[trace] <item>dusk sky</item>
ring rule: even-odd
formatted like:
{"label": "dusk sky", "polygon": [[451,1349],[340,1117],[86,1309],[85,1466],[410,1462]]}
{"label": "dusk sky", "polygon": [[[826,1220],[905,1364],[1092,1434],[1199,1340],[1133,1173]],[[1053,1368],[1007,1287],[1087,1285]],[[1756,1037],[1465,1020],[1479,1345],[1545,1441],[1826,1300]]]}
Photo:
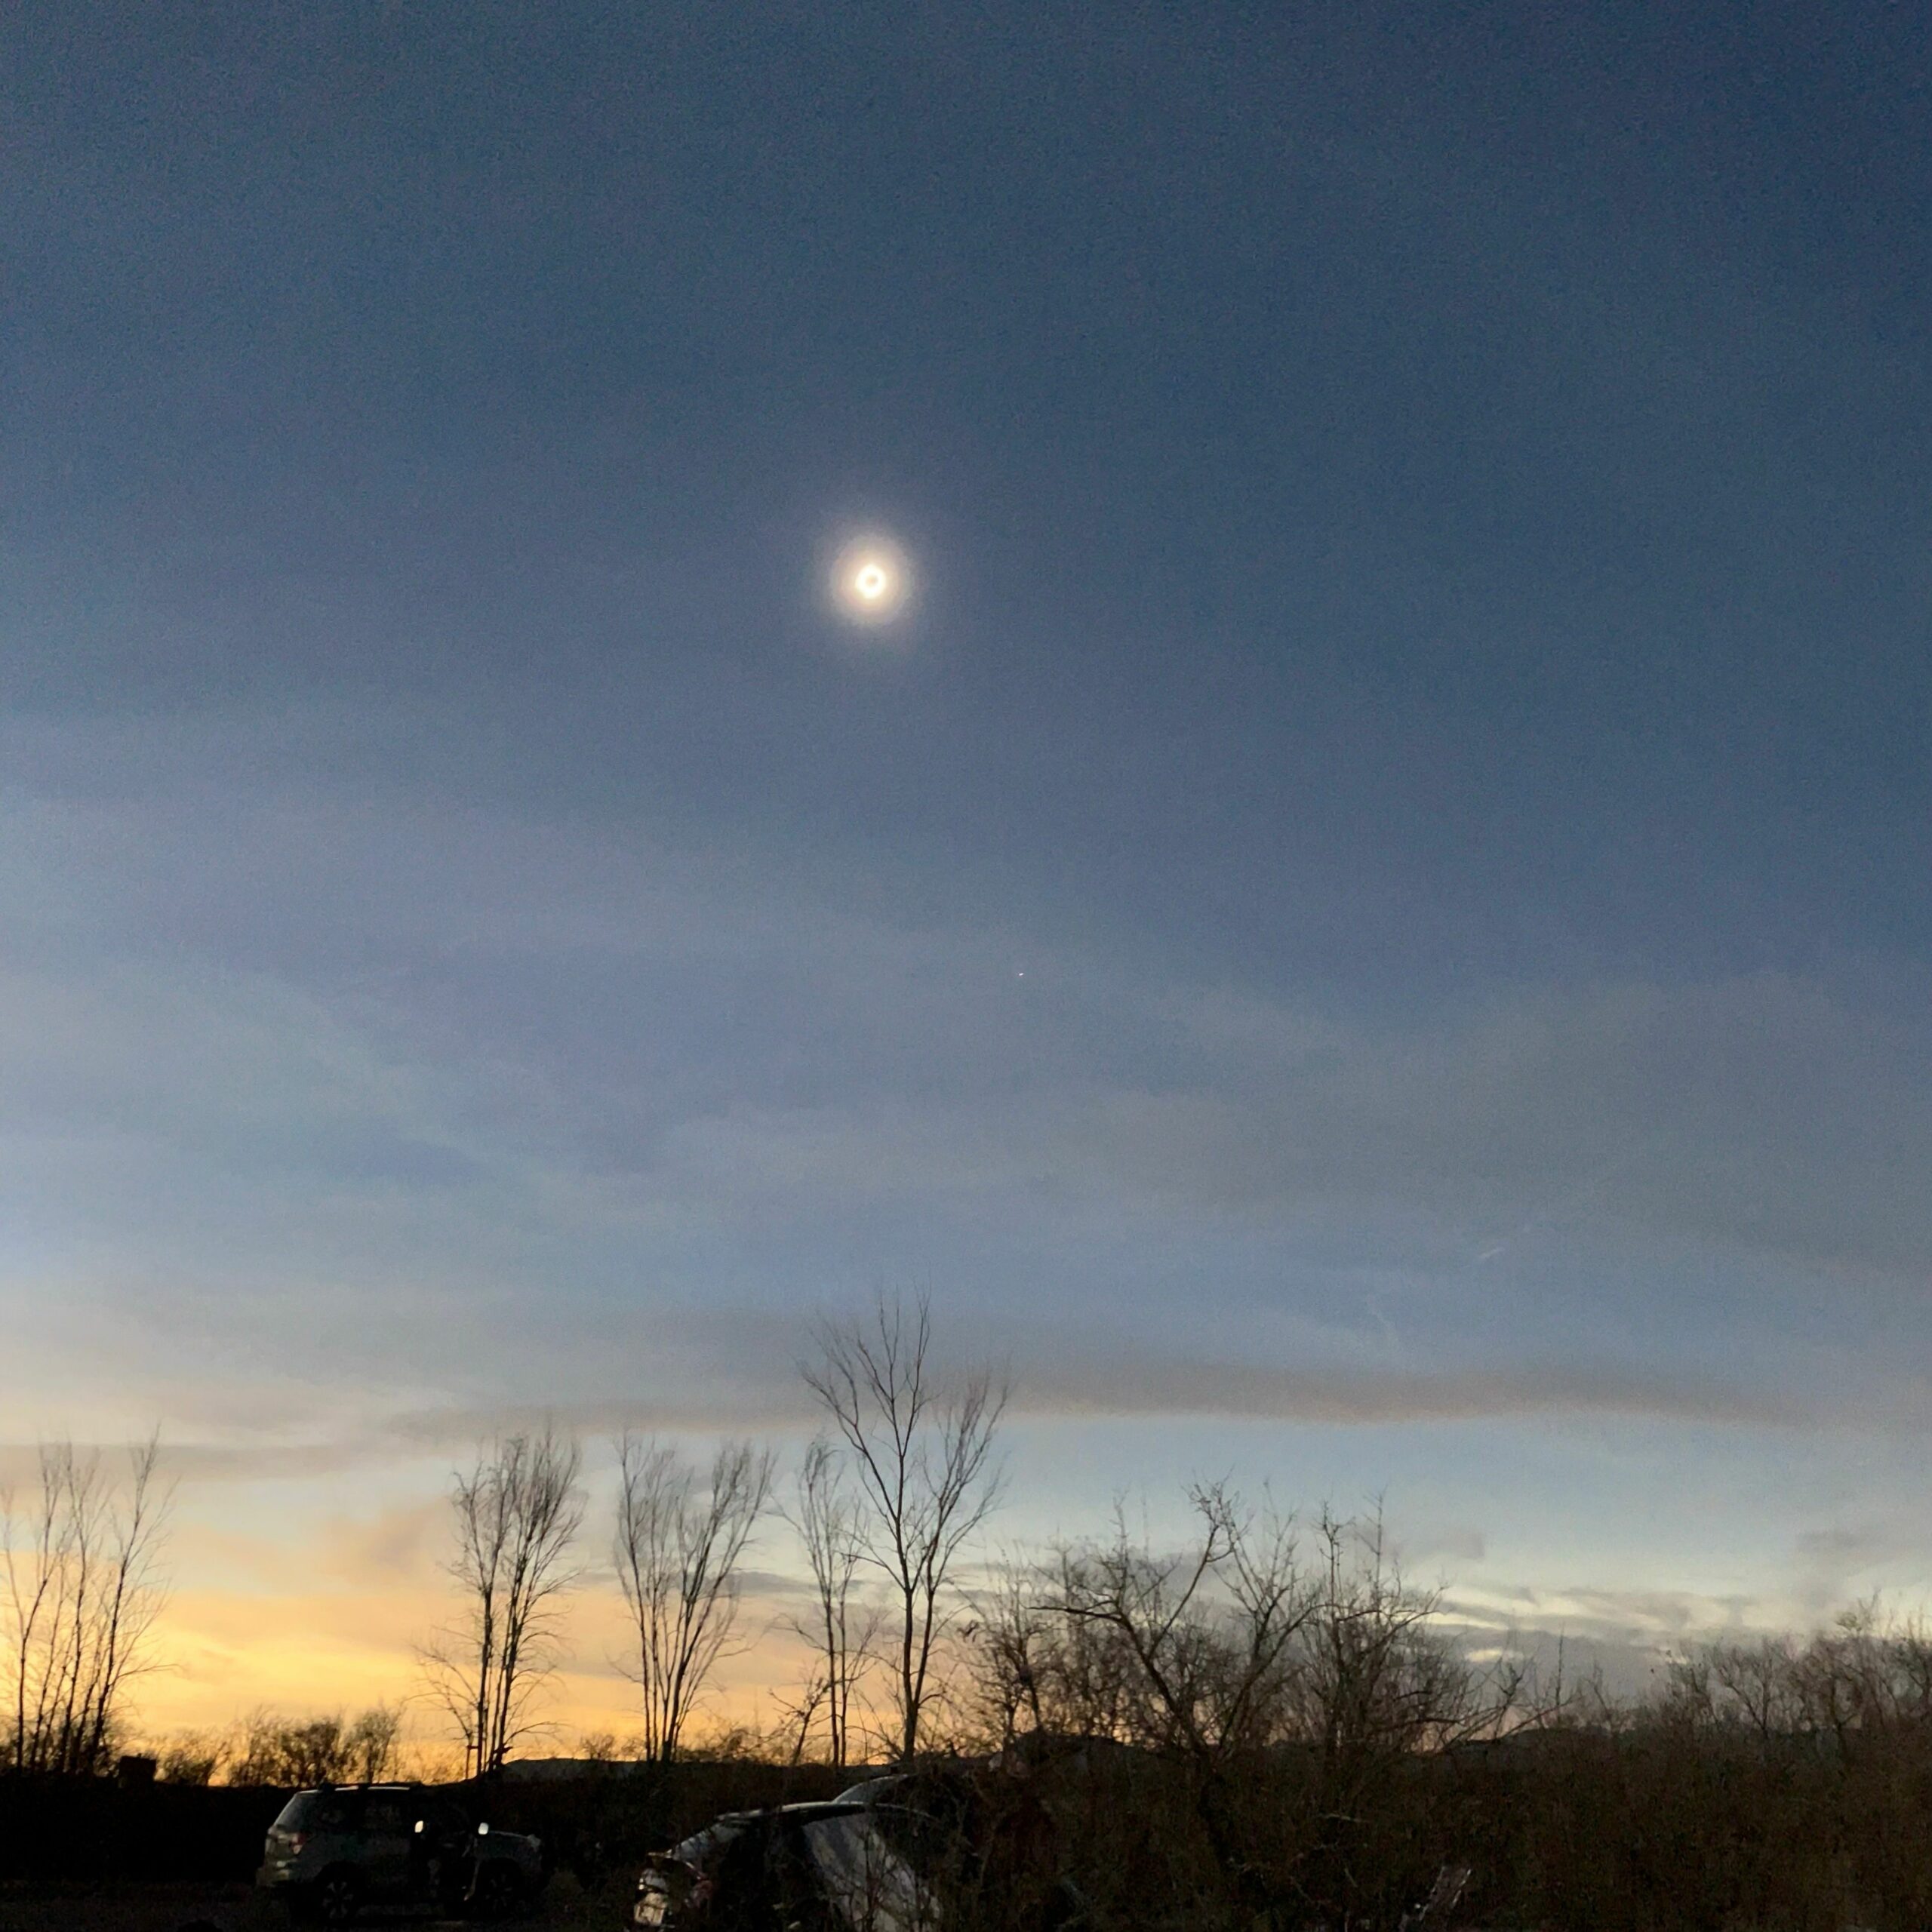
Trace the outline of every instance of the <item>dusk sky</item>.
{"label": "dusk sky", "polygon": [[[17,1477],[42,1435],[114,1444],[159,1425],[180,1483],[155,1724],[389,1694],[435,1603],[441,1491],[482,1435],[547,1412],[598,1447],[617,1426],[801,1442],[812,1424],[794,1369],[811,1315],[925,1287],[949,1352],[1012,1361],[1011,1491],[995,1542],[1094,1527],[1118,1491],[1164,1511],[1197,1474],[1351,1509],[1379,1494],[1414,1567],[1519,1627],[1641,1646],[1727,1623],[1805,1624],[1875,1588],[1907,1608],[1932,1594],[1932,15],[1911,6],[1148,7],[251,5],[7,6],[0,17],[0,1463]],[[860,537],[896,545],[910,592],[889,622],[857,625],[826,595],[835,557]],[[564,1714],[623,1721],[590,1601]]]}

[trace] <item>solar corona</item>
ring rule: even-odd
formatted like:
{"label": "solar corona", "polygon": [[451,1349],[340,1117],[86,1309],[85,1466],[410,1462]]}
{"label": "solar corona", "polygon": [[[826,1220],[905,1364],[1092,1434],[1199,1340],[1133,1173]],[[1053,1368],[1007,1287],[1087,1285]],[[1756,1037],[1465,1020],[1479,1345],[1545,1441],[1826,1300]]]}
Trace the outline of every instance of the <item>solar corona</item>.
{"label": "solar corona", "polygon": [[886,539],[872,536],[848,543],[838,554],[831,572],[830,586],[834,606],[848,620],[867,626],[881,624],[900,614],[906,605],[912,578],[903,553]]}

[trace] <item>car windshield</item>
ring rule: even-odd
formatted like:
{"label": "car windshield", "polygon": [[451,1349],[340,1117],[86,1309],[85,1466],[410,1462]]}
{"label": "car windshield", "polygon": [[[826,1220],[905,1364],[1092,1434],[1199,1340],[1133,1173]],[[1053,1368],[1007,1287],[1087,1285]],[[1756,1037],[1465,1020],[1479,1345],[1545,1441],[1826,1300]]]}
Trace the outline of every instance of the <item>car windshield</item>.
{"label": "car windshield", "polygon": [[929,1861],[958,1849],[962,1835],[958,1829],[926,1813],[897,1805],[871,1807],[866,1816],[884,1844],[900,1856]]}
{"label": "car windshield", "polygon": [[669,1856],[696,1869],[702,1869],[718,1859],[726,1849],[743,1835],[749,1826],[743,1821],[721,1821],[673,1847]]}
{"label": "car windshield", "polygon": [[889,1793],[900,1791],[909,1781],[901,1775],[872,1777],[854,1784],[838,1793],[833,1802],[875,1804]]}

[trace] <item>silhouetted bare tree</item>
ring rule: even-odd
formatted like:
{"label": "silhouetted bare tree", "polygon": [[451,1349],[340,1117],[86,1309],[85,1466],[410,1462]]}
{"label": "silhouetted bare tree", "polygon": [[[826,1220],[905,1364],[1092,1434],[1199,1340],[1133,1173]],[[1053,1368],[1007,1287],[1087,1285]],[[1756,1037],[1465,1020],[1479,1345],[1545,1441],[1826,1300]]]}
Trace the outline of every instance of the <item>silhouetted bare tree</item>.
{"label": "silhouetted bare tree", "polygon": [[931,1358],[931,1303],[922,1295],[911,1304],[881,1296],[869,1318],[817,1325],[816,1356],[801,1368],[848,1454],[858,1504],[858,1543],[865,1558],[884,1576],[891,1599],[890,1664],[899,1756],[914,1757],[934,1689],[936,1651],[955,1607],[950,1596],[961,1549],[982,1525],[998,1498],[1001,1478],[992,1451],[1008,1393],[1006,1384],[983,1369],[952,1381],[939,1376]]}
{"label": "silhouetted bare tree", "polygon": [[531,1730],[530,1707],[553,1671],[558,1648],[558,1598],[577,1578],[567,1559],[583,1520],[578,1446],[547,1426],[540,1434],[510,1435],[491,1445],[467,1473],[456,1475],[451,1497],[457,1550],[446,1567],[464,1595],[462,1620],[441,1633],[419,1653],[434,1692],[452,1718],[463,1745],[469,1774],[480,1776],[500,1769],[515,1743]]}
{"label": "silhouetted bare tree", "polygon": [[817,1666],[796,1709],[801,1754],[819,1711],[825,1713],[828,1761],[841,1768],[850,1761],[855,1695],[872,1660],[869,1651],[879,1621],[875,1607],[854,1601],[854,1581],[865,1555],[858,1503],[847,1481],[838,1452],[821,1437],[810,1444],[798,1475],[793,1506],[786,1513],[804,1546],[812,1575],[814,1604],[809,1615],[794,1620],[793,1627],[817,1653]]}
{"label": "silhouetted bare tree", "polygon": [[1072,1625],[1106,1632],[1128,1663],[1128,1694],[1120,1704],[1133,1740],[1175,1752],[1206,1770],[1268,1741],[1278,1731],[1295,1661],[1290,1647],[1309,1617],[1312,1593],[1297,1567],[1291,1525],[1271,1516],[1260,1525],[1235,1495],[1221,1484],[1199,1484],[1190,1492],[1199,1534],[1183,1552],[1158,1555],[1131,1537],[1121,1515],[1109,1543],[1062,1552],[1048,1583],[1048,1607]]}
{"label": "silhouetted bare tree", "polygon": [[127,1681],[149,1667],[146,1648],[165,1594],[158,1568],[170,1497],[158,1481],[158,1437],[128,1451],[125,1477],[118,1482],[103,1470],[98,1454],[79,1454],[70,1441],[42,1445],[39,1455],[38,1493],[30,1515],[17,1525],[9,1498],[0,1497],[0,1534],[5,1567],[7,1662],[10,1675],[8,1757],[17,1770],[75,1774],[100,1771],[109,1755]]}
{"label": "silhouetted bare tree", "polygon": [[634,1678],[641,1689],[646,1755],[667,1764],[675,1755],[685,1726],[731,1636],[739,1608],[738,1565],[770,1494],[775,1458],[746,1442],[727,1442],[715,1452],[705,1485],[676,1448],[626,1435],[619,1441],[620,1489],[614,1555],[621,1588],[632,1620],[637,1646]]}
{"label": "silhouetted bare tree", "polygon": [[363,1783],[377,1783],[392,1777],[396,1766],[401,1730],[401,1712],[398,1707],[380,1704],[365,1709],[348,1726],[343,1736],[352,1777]]}
{"label": "silhouetted bare tree", "polygon": [[[260,1708],[241,1721],[239,1743],[232,1750],[228,1780],[232,1784],[294,1789],[328,1783],[381,1781],[395,1771],[401,1722],[400,1712],[392,1707],[378,1704],[349,1721],[340,1713],[306,1719],[290,1719]],[[163,1758],[164,1773],[178,1781],[208,1783],[208,1775],[194,1779],[180,1769],[170,1770],[171,1757]],[[186,1764],[211,1749],[202,1740],[180,1761]]]}
{"label": "silhouetted bare tree", "polygon": [[213,1783],[217,1774],[230,1762],[234,1749],[232,1737],[218,1731],[186,1729],[162,1741],[158,1752],[158,1774],[161,1782],[205,1786]]}
{"label": "silhouetted bare tree", "polygon": [[1344,1521],[1324,1511],[1316,1528],[1317,1561],[1300,1560],[1291,1520],[1247,1509],[1223,1485],[1192,1491],[1197,1533],[1177,1551],[1157,1552],[1118,1521],[1109,1543],[1063,1549],[1031,1601],[1014,1587],[978,1652],[983,1699],[1015,1715],[1141,1745],[1184,1768],[1198,1826],[1239,1914],[1346,1923],[1375,1909],[1403,1840],[1398,1800],[1413,1766],[1470,1739],[1494,1737],[1553,1707],[1536,1709],[1526,1669],[1506,1653],[1478,1666],[1435,1623],[1440,1595],[1410,1586],[1385,1548],[1379,1518]]}

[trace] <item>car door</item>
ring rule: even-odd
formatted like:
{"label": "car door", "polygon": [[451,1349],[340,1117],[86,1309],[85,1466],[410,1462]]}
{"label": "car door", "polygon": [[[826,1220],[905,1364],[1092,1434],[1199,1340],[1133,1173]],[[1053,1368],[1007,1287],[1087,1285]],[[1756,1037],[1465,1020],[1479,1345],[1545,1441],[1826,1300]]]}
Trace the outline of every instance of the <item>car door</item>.
{"label": "car door", "polygon": [[820,1876],[829,1918],[848,1932],[915,1932],[934,1923],[933,1902],[907,1861],[887,1841],[872,1818],[862,1812],[814,1820],[803,1831]]}
{"label": "car door", "polygon": [[783,1820],[774,1833],[768,1863],[775,1896],[777,1920],[780,1932],[836,1932],[836,1921],[818,1862],[804,1830],[792,1820]]}
{"label": "car door", "polygon": [[423,1826],[415,1850],[425,1882],[447,1892],[466,1881],[466,1865],[474,1846],[474,1828],[469,1816],[458,1804],[441,1795],[420,1793],[417,1798],[417,1815]]}
{"label": "car door", "polygon": [[368,1796],[364,1814],[363,1833],[365,1845],[364,1876],[366,1886],[373,1896],[392,1898],[404,1895],[412,1889],[412,1841],[417,1812],[405,1794],[373,1792]]}

